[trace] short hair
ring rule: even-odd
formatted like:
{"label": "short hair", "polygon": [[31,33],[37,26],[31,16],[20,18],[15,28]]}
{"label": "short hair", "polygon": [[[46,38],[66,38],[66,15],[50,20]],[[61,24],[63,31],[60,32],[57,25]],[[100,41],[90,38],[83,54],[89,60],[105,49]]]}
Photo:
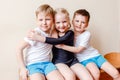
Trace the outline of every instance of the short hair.
{"label": "short hair", "polygon": [[90,19],[90,15],[89,12],[85,9],[78,9],[80,10],[76,10],[74,13],[74,16],[73,17],[74,19],[77,14],[88,17],[88,23]]}
{"label": "short hair", "polygon": [[36,13],[36,18],[40,12],[44,12],[47,16],[48,14],[52,15],[53,19],[54,17],[54,10],[53,9],[50,5],[46,4],[42,4],[44,5],[40,5],[37,9],[35,13]]}

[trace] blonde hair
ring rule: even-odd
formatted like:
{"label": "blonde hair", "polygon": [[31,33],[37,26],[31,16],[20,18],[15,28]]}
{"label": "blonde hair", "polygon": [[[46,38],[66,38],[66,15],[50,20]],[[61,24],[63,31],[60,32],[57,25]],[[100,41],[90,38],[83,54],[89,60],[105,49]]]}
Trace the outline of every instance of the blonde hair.
{"label": "blonde hair", "polygon": [[53,9],[50,5],[46,4],[42,4],[44,5],[39,6],[36,11],[35,14],[36,14],[36,18],[40,12],[44,12],[46,15],[50,14],[54,19],[54,10]]}
{"label": "blonde hair", "polygon": [[63,8],[57,8],[55,11],[55,15],[59,13],[61,13],[65,14],[65,16],[69,19],[70,19],[69,16],[69,14],[67,10]]}
{"label": "blonde hair", "polygon": [[66,14],[64,15],[68,18],[69,22],[69,29],[71,27],[69,14],[67,10],[64,8],[57,8],[55,11],[55,15],[59,13]]}
{"label": "blonde hair", "polygon": [[[42,4],[44,5],[40,5],[37,9],[35,13],[37,18],[38,16],[38,14],[42,12],[43,13],[46,15],[51,15],[53,19],[54,22],[54,10],[53,9],[50,5],[46,4]],[[52,34],[54,27],[54,23],[52,27],[51,25],[50,36]]]}

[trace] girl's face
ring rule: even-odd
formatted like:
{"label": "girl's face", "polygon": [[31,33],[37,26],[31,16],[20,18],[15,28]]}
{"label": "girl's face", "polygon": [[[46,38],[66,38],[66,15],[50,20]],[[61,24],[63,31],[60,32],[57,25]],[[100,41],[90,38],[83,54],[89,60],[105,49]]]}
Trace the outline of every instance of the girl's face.
{"label": "girl's face", "polygon": [[65,14],[61,13],[57,13],[55,16],[55,26],[58,31],[62,33],[66,32],[69,28],[69,19]]}
{"label": "girl's face", "polygon": [[48,14],[50,15],[47,15],[43,12],[42,12],[38,14],[37,19],[37,23],[40,29],[45,32],[48,33],[50,33],[51,29],[53,25],[53,21],[54,23],[52,15]]}
{"label": "girl's face", "polygon": [[87,16],[83,16],[78,14],[76,14],[72,22],[73,22],[73,25],[75,32],[79,32],[80,33],[84,31],[85,31],[86,27],[87,29],[88,23],[88,17]]}

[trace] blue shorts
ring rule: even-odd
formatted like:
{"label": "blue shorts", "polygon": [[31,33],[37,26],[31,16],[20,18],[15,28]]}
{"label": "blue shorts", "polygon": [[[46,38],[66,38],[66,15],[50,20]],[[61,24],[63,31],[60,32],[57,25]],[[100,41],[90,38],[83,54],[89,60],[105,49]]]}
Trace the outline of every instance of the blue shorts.
{"label": "blue shorts", "polygon": [[80,63],[85,66],[89,63],[93,62],[94,63],[96,64],[98,68],[101,68],[102,64],[107,61],[102,55],[100,55],[95,57],[82,61],[81,63],[80,61]]}
{"label": "blue shorts", "polygon": [[36,63],[28,65],[27,68],[29,72],[29,75],[36,73],[43,73],[41,74],[46,75],[50,72],[52,72],[52,71],[57,69],[55,65],[51,62],[38,62],[40,63]]}

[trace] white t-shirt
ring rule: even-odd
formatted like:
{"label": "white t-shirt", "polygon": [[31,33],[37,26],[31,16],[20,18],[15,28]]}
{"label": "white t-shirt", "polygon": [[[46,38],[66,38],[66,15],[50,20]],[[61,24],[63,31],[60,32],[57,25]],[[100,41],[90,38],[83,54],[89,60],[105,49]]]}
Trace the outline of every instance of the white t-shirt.
{"label": "white t-shirt", "polygon": [[[51,59],[52,45],[49,44],[36,41],[33,41],[29,39],[26,37],[23,39],[31,45],[31,46],[27,48],[26,52],[26,56],[25,60],[27,65],[29,65],[33,63],[42,62],[50,61]],[[41,34],[41,35],[46,37],[50,35],[48,34],[47,34],[38,28],[35,28],[35,32],[36,31]]]}
{"label": "white t-shirt", "polygon": [[76,54],[76,56],[80,62],[93,57],[100,55],[98,51],[99,50],[97,50],[91,46],[90,46],[89,42],[90,44],[90,39],[91,35],[89,31],[86,31],[84,32],[78,36],[77,37],[75,43],[75,47],[82,46],[86,48],[86,49],[81,52]]}

